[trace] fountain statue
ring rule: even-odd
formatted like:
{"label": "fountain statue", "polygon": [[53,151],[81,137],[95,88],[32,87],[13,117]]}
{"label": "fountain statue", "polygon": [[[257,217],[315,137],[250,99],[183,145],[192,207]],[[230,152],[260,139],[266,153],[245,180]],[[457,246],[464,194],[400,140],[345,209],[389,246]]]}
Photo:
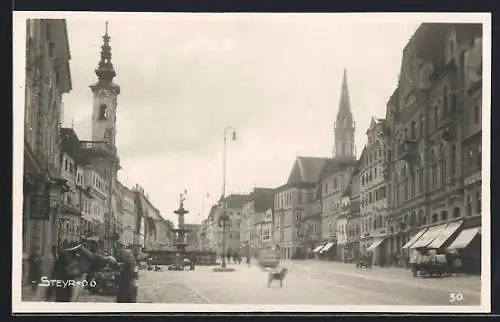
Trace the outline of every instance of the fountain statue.
{"label": "fountain statue", "polygon": [[183,191],[185,192],[180,194],[179,204],[179,208],[173,212],[178,216],[178,228],[173,230],[176,235],[174,245],[177,251],[176,258],[176,265],[182,266],[182,262],[186,255],[186,246],[187,248],[186,234],[191,230],[185,229],[185,224],[184,217],[189,211],[184,208],[184,202],[186,199],[187,191]]}

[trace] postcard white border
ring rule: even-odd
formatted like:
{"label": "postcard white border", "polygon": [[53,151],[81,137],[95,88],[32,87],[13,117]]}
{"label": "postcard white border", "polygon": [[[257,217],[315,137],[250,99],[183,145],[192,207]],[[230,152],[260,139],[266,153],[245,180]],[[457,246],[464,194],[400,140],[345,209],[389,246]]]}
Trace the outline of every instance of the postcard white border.
{"label": "postcard white border", "polygon": [[[333,14],[338,22],[347,21],[352,23],[354,18],[367,22],[396,22],[400,21],[431,22],[471,22],[483,24],[483,88],[482,149],[483,153],[482,168],[482,197],[483,203],[482,230],[482,265],[481,288],[481,306],[431,306],[353,305],[331,306],[317,305],[272,305],[164,304],[137,303],[133,304],[103,303],[77,303],[21,302],[21,270],[19,265],[22,261],[22,234],[13,233],[13,254],[12,263],[19,263],[12,268],[12,313],[30,313],[117,312],[363,312],[428,313],[489,313],[491,309],[491,266],[490,242],[491,234],[490,185],[491,107],[491,13],[349,13]],[[25,40],[26,28],[25,19],[30,18],[68,18],[96,16],[117,19],[133,19],[147,15],[151,19],[160,19],[166,15],[185,19],[193,13],[132,13],[98,12],[28,12],[14,11],[13,16],[13,123],[13,232],[22,232],[22,193],[24,134],[23,128],[24,112],[25,58]],[[242,15],[271,15],[278,19],[299,14],[268,14],[246,13],[212,14],[205,13],[204,15],[218,15],[224,19],[235,19]],[[326,15],[327,13],[301,14],[299,15]]]}

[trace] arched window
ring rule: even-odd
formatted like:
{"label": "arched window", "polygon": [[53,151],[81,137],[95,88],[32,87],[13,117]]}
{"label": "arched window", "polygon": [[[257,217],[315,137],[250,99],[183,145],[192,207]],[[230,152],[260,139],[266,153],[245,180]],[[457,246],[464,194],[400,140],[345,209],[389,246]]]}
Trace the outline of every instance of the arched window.
{"label": "arched window", "polygon": [[439,111],[437,106],[435,106],[434,109],[434,125],[436,131],[438,127],[439,115]]}
{"label": "arched window", "polygon": [[423,138],[424,134],[424,115],[422,114],[420,114],[420,123],[419,128],[420,134],[420,138]]}
{"label": "arched window", "polygon": [[344,155],[346,152],[346,147],[345,142],[342,142],[342,154]]}
{"label": "arched window", "polygon": [[419,214],[418,216],[419,220],[419,224],[422,225],[426,225],[426,218],[423,210],[419,210]]}
{"label": "arched window", "polygon": [[448,220],[448,213],[447,211],[443,211],[441,215],[441,220],[444,221]]}
{"label": "arched window", "polygon": [[99,112],[99,120],[107,120],[107,106],[105,104],[101,104],[103,105],[100,105]]}
{"label": "arched window", "polygon": [[456,146],[454,145],[452,145],[451,150],[451,174],[454,175],[456,171]]}
{"label": "arched window", "polygon": [[410,227],[414,228],[415,226],[416,228],[417,224],[416,213],[414,212],[413,211],[410,217]]}
{"label": "arched window", "polygon": [[444,87],[443,92],[443,100],[442,113],[441,117],[443,118],[447,116],[448,112],[448,97],[449,93],[448,92],[448,88],[446,87]]}
{"label": "arched window", "polygon": [[455,218],[459,218],[460,216],[460,209],[459,207],[455,207],[453,211],[453,217]]}
{"label": "arched window", "polygon": [[438,220],[438,216],[435,212],[432,216],[432,223],[436,223]]}
{"label": "arched window", "polygon": [[378,224],[379,228],[383,228],[383,222],[382,217],[380,214],[378,217]]}
{"label": "arched window", "polygon": [[447,160],[446,150],[444,145],[442,145],[440,146],[440,150],[441,172],[441,186],[444,187],[447,183]]}
{"label": "arched window", "polygon": [[416,140],[416,122],[414,120],[411,122],[410,133],[410,139],[414,140],[415,138]]}

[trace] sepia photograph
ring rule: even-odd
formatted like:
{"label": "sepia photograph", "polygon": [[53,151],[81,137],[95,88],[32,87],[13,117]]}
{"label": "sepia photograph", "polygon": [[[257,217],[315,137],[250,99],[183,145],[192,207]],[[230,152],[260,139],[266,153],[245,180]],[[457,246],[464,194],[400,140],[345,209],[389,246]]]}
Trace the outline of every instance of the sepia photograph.
{"label": "sepia photograph", "polygon": [[13,42],[14,64],[14,121],[12,309],[18,312],[374,312],[427,313],[490,312],[490,187],[491,18],[489,13],[334,13],[312,14],[49,12],[14,12]]}

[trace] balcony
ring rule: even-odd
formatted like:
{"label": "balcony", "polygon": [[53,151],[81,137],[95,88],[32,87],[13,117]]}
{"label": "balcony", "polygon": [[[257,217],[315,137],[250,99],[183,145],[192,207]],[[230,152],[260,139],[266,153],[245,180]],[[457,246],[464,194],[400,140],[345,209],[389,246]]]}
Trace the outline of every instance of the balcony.
{"label": "balcony", "polygon": [[397,147],[396,152],[396,158],[399,160],[404,160],[410,163],[414,163],[415,160],[416,162],[416,158],[418,155],[417,143],[415,140],[411,140],[407,139]]}
{"label": "balcony", "polygon": [[116,148],[109,143],[104,141],[81,141],[81,149],[88,152],[92,154],[94,154],[107,158],[112,158],[118,160]]}
{"label": "balcony", "polygon": [[60,206],[61,206],[61,210],[64,212],[68,212],[75,215],[80,216],[81,214],[81,210],[76,206],[66,202],[62,202]]}

